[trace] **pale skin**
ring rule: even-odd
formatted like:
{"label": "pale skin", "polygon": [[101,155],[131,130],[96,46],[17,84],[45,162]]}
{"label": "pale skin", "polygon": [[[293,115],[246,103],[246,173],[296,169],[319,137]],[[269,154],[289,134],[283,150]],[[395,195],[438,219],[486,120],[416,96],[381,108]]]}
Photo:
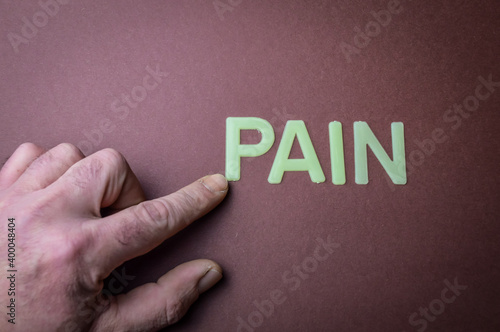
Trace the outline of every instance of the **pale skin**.
{"label": "pale skin", "polygon": [[[73,145],[64,143],[48,150],[29,142],[18,147],[0,171],[0,283],[0,331],[156,331],[178,321],[200,294],[208,290],[222,278],[222,268],[212,260],[201,259],[181,264],[161,277],[157,282],[140,286],[127,293],[114,296],[102,296],[103,280],[123,262],[144,254],[217,206],[225,198],[228,188],[227,180],[221,175],[213,175],[202,178],[172,194],[152,200],[147,200],[138,180],[121,154],[111,149],[104,149],[86,157]],[[8,322],[7,307],[11,297],[6,293],[11,285],[7,278],[8,218],[15,218],[16,277],[15,282],[15,296],[16,312],[15,325]],[[101,214],[103,207],[112,212],[104,218]]]}

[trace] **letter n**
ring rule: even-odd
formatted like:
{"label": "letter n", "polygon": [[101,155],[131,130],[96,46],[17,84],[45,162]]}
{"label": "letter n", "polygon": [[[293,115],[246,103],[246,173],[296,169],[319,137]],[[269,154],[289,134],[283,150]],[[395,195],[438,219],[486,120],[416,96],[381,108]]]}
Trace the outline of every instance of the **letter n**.
{"label": "letter n", "polygon": [[407,183],[406,170],[404,132],[404,126],[402,122],[395,122],[391,124],[393,159],[392,161],[366,122],[354,122],[354,137],[355,171],[355,182],[358,184],[368,184],[367,146],[369,146],[391,179],[394,184],[403,185]]}

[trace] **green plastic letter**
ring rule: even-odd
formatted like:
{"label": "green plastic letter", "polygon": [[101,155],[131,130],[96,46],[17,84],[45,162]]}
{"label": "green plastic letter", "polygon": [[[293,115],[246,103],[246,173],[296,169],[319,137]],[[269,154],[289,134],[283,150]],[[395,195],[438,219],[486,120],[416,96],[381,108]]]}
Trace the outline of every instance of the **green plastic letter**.
{"label": "green plastic letter", "polygon": [[[272,184],[276,184],[281,183],[285,171],[308,171],[312,181],[318,183],[325,181],[325,177],[305,125],[303,121],[295,120],[291,120],[286,123],[280,144],[267,181]],[[303,159],[288,159],[291,151],[295,136],[297,137],[300,146],[304,157]]]}
{"label": "green plastic letter", "polygon": [[[240,165],[241,157],[256,157],[264,154],[272,147],[275,138],[273,128],[269,122],[263,119],[255,117],[228,117],[226,120],[226,178],[230,181],[238,181],[240,178]],[[257,130],[261,133],[262,137],[261,141],[257,144],[240,144],[240,134],[241,130]]]}
{"label": "green plastic letter", "polygon": [[404,126],[402,122],[395,122],[391,124],[392,143],[393,155],[393,160],[391,160],[366,122],[354,122],[354,126],[355,180],[356,184],[368,184],[367,146],[369,146],[393,182],[394,184],[403,185],[407,183],[406,170],[405,154],[404,131]]}
{"label": "green plastic letter", "polygon": [[339,121],[329,122],[330,151],[331,157],[332,176],[332,180],[333,184],[337,185],[341,185],[345,184],[346,180],[345,170],[344,151],[342,131],[342,125]]}

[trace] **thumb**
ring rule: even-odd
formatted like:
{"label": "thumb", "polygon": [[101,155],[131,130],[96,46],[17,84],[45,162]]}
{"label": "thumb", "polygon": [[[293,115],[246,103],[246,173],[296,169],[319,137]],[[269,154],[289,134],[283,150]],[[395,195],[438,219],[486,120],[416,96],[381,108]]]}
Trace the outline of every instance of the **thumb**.
{"label": "thumb", "polygon": [[162,328],[173,324],[183,317],[191,305],[197,300],[198,296],[216,284],[222,277],[221,267],[211,260],[200,259],[181,264],[158,279],[157,283],[149,283],[138,287],[126,294],[116,296],[107,310],[100,315],[94,323],[92,331],[156,331]]}

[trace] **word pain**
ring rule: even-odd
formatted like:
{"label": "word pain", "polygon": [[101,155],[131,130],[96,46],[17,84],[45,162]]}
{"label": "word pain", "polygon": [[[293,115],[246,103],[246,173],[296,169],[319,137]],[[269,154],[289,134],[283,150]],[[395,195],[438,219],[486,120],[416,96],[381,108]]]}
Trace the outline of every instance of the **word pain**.
{"label": "word pain", "polygon": [[[404,126],[402,122],[392,122],[391,127],[393,158],[390,158],[366,122],[358,121],[353,123],[354,143],[355,184],[368,184],[368,167],[367,148],[370,148],[394,184],[403,185],[407,183],[404,132]],[[253,117],[228,117],[226,121],[226,178],[230,181],[238,181],[240,177],[241,157],[257,157],[266,153],[273,146],[275,139],[273,127],[269,122],[261,118]],[[280,143],[267,181],[272,184],[280,184],[286,171],[307,171],[312,182],[320,183],[325,181],[325,177],[306,127],[304,122],[299,120],[291,120],[286,123]],[[336,185],[343,185],[346,181],[342,127],[342,123],[335,121],[329,123],[329,137],[331,161],[332,182]],[[256,144],[241,144],[241,130],[258,130],[261,134],[261,140]],[[294,159],[289,158],[295,138],[298,142],[304,158]]]}

